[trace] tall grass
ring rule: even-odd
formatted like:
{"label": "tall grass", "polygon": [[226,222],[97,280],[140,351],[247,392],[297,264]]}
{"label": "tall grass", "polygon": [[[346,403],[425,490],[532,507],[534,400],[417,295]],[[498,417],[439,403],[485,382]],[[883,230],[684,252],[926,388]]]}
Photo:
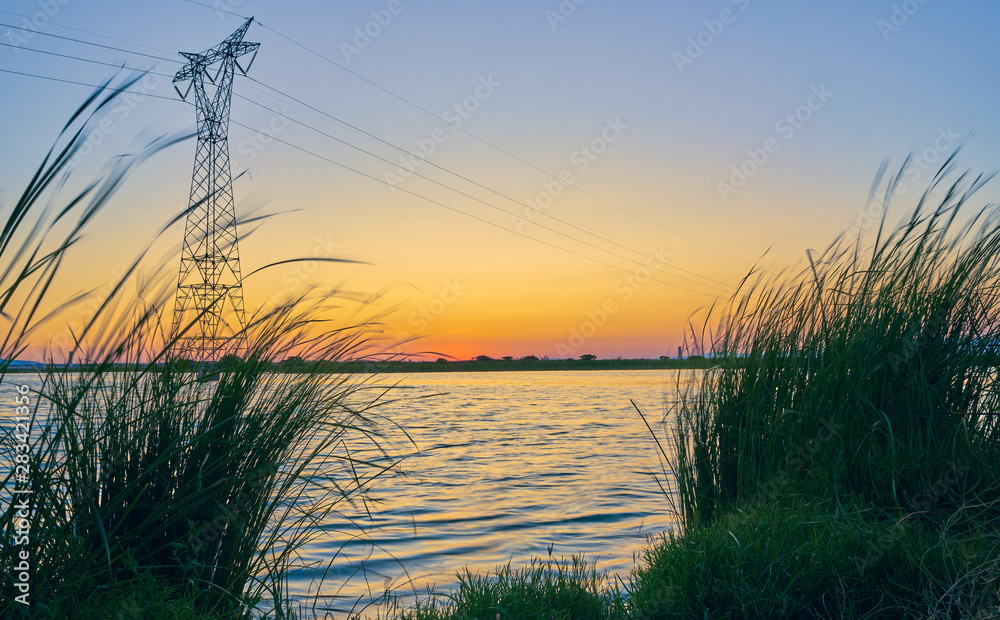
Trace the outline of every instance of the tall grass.
{"label": "tall grass", "polygon": [[[375,409],[387,392],[357,375],[304,374],[288,375],[271,372],[276,363],[292,355],[333,363],[364,353],[371,324],[332,325],[326,320],[338,291],[308,291],[253,316],[247,328],[234,336],[246,344],[246,356],[216,367],[214,381],[200,380],[175,353],[184,334],[166,334],[173,293],[173,264],[153,265],[153,275],[139,282],[140,255],[77,333],[67,360],[83,364],[75,367],[52,358],[35,395],[27,478],[17,479],[11,465],[0,486],[31,488],[30,542],[16,545],[13,528],[18,507],[11,502],[2,511],[7,534],[0,543],[0,566],[14,567],[21,552],[30,552],[31,611],[63,617],[228,617],[267,614],[284,618],[291,606],[289,578],[294,570],[311,569],[322,576],[325,566],[307,563],[303,548],[317,536],[345,529],[352,538],[363,525],[337,513],[350,504],[364,505],[370,485],[395,467],[398,460],[381,448],[383,425]],[[107,178],[92,183],[51,218],[44,205],[56,199],[71,157],[85,140],[90,120],[126,86],[103,99],[94,94],[74,116],[65,145],[55,147],[8,218],[0,248],[5,264],[3,297],[25,308],[9,321],[3,353],[8,361],[21,353],[45,317],[36,318],[60,265],[92,217],[108,202],[135,162],[112,168]],[[14,573],[3,573],[1,616],[30,612],[15,600]],[[15,425],[3,424],[0,463],[12,464],[20,450]],[[78,221],[66,237],[53,236],[56,224],[89,198]],[[167,145],[163,141],[153,144],[137,162]],[[17,230],[35,219],[31,229],[17,237]],[[77,298],[55,305],[65,311]]]}
{"label": "tall grass", "polygon": [[81,299],[83,294],[62,300],[53,308],[46,305],[49,290],[69,249],[79,242],[90,223],[115,195],[133,169],[159,152],[185,138],[181,137],[162,137],[152,141],[136,153],[118,156],[95,178],[87,181],[81,189],[65,198],[62,193],[74,168],[74,160],[90,137],[92,128],[106,109],[143,76],[139,75],[114,86],[108,80],[80,105],[62,128],[53,144],[13,205],[3,208],[3,224],[0,233],[0,324],[4,327],[0,343],[0,379],[9,367],[10,363],[25,351],[29,336],[54,315]]}
{"label": "tall grass", "polygon": [[[711,355],[717,363],[694,388],[683,393],[679,407],[673,466],[683,516],[687,525],[709,524],[722,514],[750,503],[761,504],[778,494],[802,494],[893,509],[945,514],[968,502],[995,502],[1000,496],[1000,424],[996,367],[1000,343],[1000,225],[992,204],[969,212],[970,202],[989,177],[953,174],[949,159],[908,217],[890,231],[884,218],[871,235],[839,238],[822,253],[808,255],[808,265],[801,271],[768,278],[752,272],[728,303],[713,307],[693,343]],[[901,177],[888,178],[886,196],[892,196]]]}
{"label": "tall grass", "polygon": [[[899,226],[887,227],[886,217],[852,239],[841,234],[823,253],[808,252],[805,268],[769,276],[752,271],[729,300],[710,308],[700,329],[691,328],[692,346],[705,352],[714,364],[694,383],[678,382],[680,400],[666,420],[673,433],[672,446],[659,445],[667,464],[669,497],[685,528],[650,545],[628,588],[636,618],[736,617],[802,617],[847,618],[889,617],[996,618],[998,597],[996,577],[1000,559],[1000,411],[996,379],[1000,348],[1000,226],[995,205],[970,204],[990,177],[954,174],[950,158]],[[894,196],[902,174],[886,179],[883,170],[874,188],[884,185],[884,196]]]}
{"label": "tall grass", "polygon": [[509,563],[498,567],[494,573],[483,575],[466,570],[457,574],[458,590],[451,594],[431,594],[416,602],[414,610],[393,610],[395,614],[386,616],[403,620],[463,620],[473,618],[529,618],[542,620],[571,619],[609,620],[627,617],[627,602],[618,590],[607,583],[607,576],[581,557],[573,556],[569,560],[552,557],[550,548],[548,558],[533,558],[529,565],[514,570]]}
{"label": "tall grass", "polygon": [[[150,576],[181,599],[197,600],[196,612],[230,614],[266,601],[280,617],[288,600],[289,572],[305,567],[298,551],[318,535],[328,536],[338,528],[336,514],[347,502],[362,501],[370,484],[393,467],[395,460],[379,448],[379,431],[374,410],[381,392],[368,396],[362,379],[350,380],[338,375],[285,375],[271,372],[272,362],[299,348],[320,306],[308,303],[286,306],[251,326],[247,357],[219,371],[217,381],[205,381],[181,370],[182,364],[143,362],[144,347],[135,347],[135,332],[153,334],[140,322],[127,337],[133,341],[95,367],[82,372],[49,371],[39,395],[48,406],[39,413],[30,480],[35,507],[31,528],[38,565],[32,586],[35,597],[58,606],[82,603],[99,609],[131,593],[139,580]],[[359,342],[354,334],[342,332],[312,344],[309,356],[332,360],[349,353]]]}

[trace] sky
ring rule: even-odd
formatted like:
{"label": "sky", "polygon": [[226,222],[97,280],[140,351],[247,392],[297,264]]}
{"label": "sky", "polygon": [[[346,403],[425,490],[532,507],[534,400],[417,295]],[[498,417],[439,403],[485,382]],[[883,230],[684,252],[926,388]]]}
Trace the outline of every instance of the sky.
{"label": "sky", "polygon": [[[196,110],[180,100],[169,78],[181,67],[179,51],[200,52],[215,46],[253,16],[246,40],[261,43],[248,75],[235,78],[229,142],[234,171],[237,212],[242,217],[271,214],[239,247],[244,274],[284,259],[313,256],[359,261],[281,265],[248,277],[243,290],[249,310],[312,285],[380,295],[369,312],[388,312],[377,328],[391,350],[467,359],[477,355],[622,358],[676,356],[689,322],[699,325],[705,309],[729,296],[747,272],[802,268],[806,249],[824,249],[842,231],[871,233],[869,190],[883,161],[896,171],[913,155],[888,217],[893,222],[913,207],[945,159],[961,144],[957,168],[991,172],[1000,164],[1000,126],[996,115],[999,6],[985,1],[908,0],[675,2],[588,0],[269,2],[254,0],[162,1],[7,0],[0,11],[0,111],[7,148],[0,149],[0,207],[5,215],[71,114],[93,88],[34,76],[94,84],[149,69],[132,93],[103,113],[66,187],[83,184],[114,158],[156,137],[193,132]],[[107,286],[145,247],[175,263],[183,228],[157,232],[187,206],[195,143],[186,139],[142,164],[90,226],[57,280],[56,297]],[[72,317],[39,332],[37,338],[65,338]],[[995,181],[981,192],[983,205],[996,197]]]}

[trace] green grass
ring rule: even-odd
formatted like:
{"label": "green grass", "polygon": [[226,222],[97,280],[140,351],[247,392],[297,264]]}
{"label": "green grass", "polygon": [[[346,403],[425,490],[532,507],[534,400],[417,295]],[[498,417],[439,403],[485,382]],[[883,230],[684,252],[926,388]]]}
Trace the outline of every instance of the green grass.
{"label": "green grass", "polygon": [[[97,594],[120,591],[129,596],[134,582],[150,577],[188,599],[196,600],[198,613],[233,613],[262,601],[279,606],[286,602],[286,573],[299,565],[296,551],[321,532],[315,528],[348,502],[362,500],[370,483],[394,467],[394,459],[378,451],[379,432],[372,409],[378,395],[364,396],[364,384],[324,375],[279,375],[268,371],[272,357],[301,344],[293,335],[316,314],[313,306],[264,319],[252,332],[248,357],[221,372],[217,382],[201,382],[193,375],[153,365],[134,371],[49,372],[37,400],[42,404],[35,430],[30,475],[35,511],[30,522],[35,566],[32,595],[38,601],[71,600],[87,607]],[[317,353],[332,359],[341,354],[345,343],[337,338]],[[17,448],[9,436],[0,449],[0,458],[13,458]],[[4,561],[12,561],[17,547],[5,547]],[[132,339],[144,329],[141,325],[129,331]],[[364,458],[352,454],[366,448]]]}
{"label": "green grass", "polygon": [[944,522],[915,513],[899,519],[877,508],[851,502],[842,504],[785,494],[771,504],[722,514],[712,524],[690,528],[679,534],[666,533],[651,541],[628,581],[611,580],[580,560],[536,559],[520,569],[506,565],[487,575],[460,573],[455,591],[427,595],[407,609],[395,610],[386,616],[406,620],[444,620],[562,618],[568,619],[809,618],[995,618],[1000,612],[1000,523],[982,517],[979,507],[967,506]]}
{"label": "green grass", "polygon": [[[674,460],[683,516],[688,524],[706,523],[753,498],[765,501],[770,494],[796,492],[831,500],[848,493],[880,507],[906,509],[956,463],[972,469],[930,508],[942,515],[965,503],[1000,500],[1000,418],[995,366],[1000,350],[1000,228],[992,205],[967,214],[962,212],[986,179],[964,175],[949,183],[946,164],[909,218],[894,230],[878,229],[872,244],[841,238],[819,255],[808,254],[809,264],[799,273],[748,277],[729,303],[713,308],[703,329],[695,335],[695,346],[711,352],[720,361],[700,382],[685,392],[678,410]],[[940,200],[936,207],[928,206],[933,195]]]}
{"label": "green grass", "polygon": [[[48,293],[69,250],[78,243],[93,220],[115,195],[133,169],[163,150],[177,143],[179,138],[162,138],[154,140],[135,153],[117,157],[96,178],[86,181],[82,187],[69,196],[61,195],[72,172],[72,161],[89,138],[99,115],[143,76],[139,75],[112,88],[110,79],[83,102],[63,127],[41,163],[11,206],[3,205],[3,223],[0,232],[0,321],[4,330],[0,345],[0,379],[5,375],[10,363],[26,350],[29,336],[59,312],[81,301],[85,295],[79,295],[51,305]],[[129,272],[137,268],[134,262]]]}
{"label": "green grass", "polygon": [[[19,516],[17,503],[5,503],[2,516],[7,533],[0,542],[0,565],[8,567],[0,576],[0,617],[144,618],[230,618],[265,614],[275,617],[309,613],[289,596],[289,573],[307,567],[323,573],[325,563],[308,563],[300,551],[312,540],[339,527],[352,537],[364,534],[364,524],[340,514],[366,508],[367,490],[382,476],[394,470],[399,460],[382,448],[387,423],[376,412],[388,389],[369,385],[364,377],[341,375],[288,375],[271,372],[277,362],[295,354],[334,364],[366,353],[368,326],[331,325],[323,320],[338,299],[337,291],[307,291],[252,317],[246,329],[233,337],[245,355],[217,368],[216,381],[201,381],[176,359],[182,335],[167,334],[176,278],[175,263],[148,265],[141,255],[88,315],[65,364],[49,358],[39,391],[31,393],[29,454],[14,424],[4,424],[0,441],[0,463],[26,463],[26,478],[16,486],[30,489],[31,514]],[[0,359],[12,360],[23,352],[33,332],[81,299],[61,300],[48,315],[48,290],[88,224],[124,182],[132,167],[175,141],[156,141],[137,157],[123,158],[104,176],[69,198],[60,195],[73,156],[85,141],[94,116],[127,87],[128,83],[104,96],[96,92],[73,117],[7,217],[0,239],[0,254],[7,269],[0,276],[0,305],[21,310],[3,316],[8,323]],[[16,601],[15,570],[28,553],[31,608]],[[30,526],[27,542],[17,540],[14,523]],[[8,490],[15,488],[13,467],[0,482]],[[76,222],[63,226],[78,211]]]}
{"label": "green grass", "polygon": [[[869,237],[839,238],[822,254],[807,253],[808,265],[800,272],[767,277],[752,272],[728,303],[711,308],[701,331],[692,330],[694,346],[710,353],[717,364],[682,394],[673,416],[673,441],[662,449],[684,530],[649,549],[632,585],[636,600],[647,601],[646,617],[867,617],[994,617],[1000,613],[997,576],[1000,565],[1000,425],[996,367],[1000,357],[1000,225],[993,205],[967,206],[988,178],[962,175],[952,181],[949,159],[909,217],[893,230],[882,223]],[[899,176],[887,181],[891,197]]]}
{"label": "green grass", "polygon": [[453,594],[433,594],[418,601],[414,609],[401,611],[398,617],[404,620],[483,620],[521,618],[535,618],[542,620],[621,618],[626,617],[625,601],[617,589],[608,587],[606,577],[583,559],[575,557],[568,560],[550,557],[536,558],[527,566],[517,569],[508,564],[498,567],[495,572],[487,575],[473,574],[467,570],[457,575],[458,587]]}
{"label": "green grass", "polygon": [[648,549],[631,585],[635,618],[753,617],[854,618],[872,617],[985,618],[1000,613],[996,577],[1000,568],[1000,532],[996,523],[964,516],[947,525],[912,514],[899,521],[873,507],[850,506],[787,495],[770,505],[726,513],[707,526],[692,528],[678,536],[666,535]]}

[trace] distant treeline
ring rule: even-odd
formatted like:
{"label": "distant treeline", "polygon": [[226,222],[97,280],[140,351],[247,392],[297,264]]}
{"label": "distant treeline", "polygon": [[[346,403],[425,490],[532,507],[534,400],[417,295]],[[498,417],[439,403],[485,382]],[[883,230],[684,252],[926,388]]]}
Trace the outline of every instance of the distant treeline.
{"label": "distant treeline", "polygon": [[[365,360],[338,362],[315,362],[293,357],[281,362],[268,364],[274,372],[309,373],[440,372],[470,372],[602,370],[679,369],[702,369],[710,367],[713,361],[701,356],[690,356],[686,358],[640,359],[581,359],[559,360],[525,358],[508,360],[500,359],[453,360],[439,359],[435,361]],[[8,373],[31,373],[53,368],[42,364],[35,366],[20,366],[9,368]],[[134,371],[141,370],[134,365],[111,364],[103,366],[102,371]],[[74,364],[64,369],[72,371],[95,371],[96,366]],[[180,360],[181,370],[195,371],[200,366],[186,360]]]}
{"label": "distant treeline", "polygon": [[378,360],[347,362],[331,368],[329,363],[319,365],[309,362],[287,362],[281,365],[280,370],[296,372],[364,372],[479,372],[599,370],[679,369],[688,368],[708,368],[712,362],[701,356],[692,356],[684,359],[597,359],[581,360],[513,359],[509,360],[497,359],[418,361]]}

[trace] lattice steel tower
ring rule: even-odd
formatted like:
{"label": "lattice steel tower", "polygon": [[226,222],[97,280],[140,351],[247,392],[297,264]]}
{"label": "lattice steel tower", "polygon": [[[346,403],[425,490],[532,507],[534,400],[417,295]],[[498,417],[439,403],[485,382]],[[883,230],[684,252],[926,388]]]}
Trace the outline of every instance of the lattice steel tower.
{"label": "lattice steel tower", "polygon": [[[183,356],[205,362],[229,353],[241,354],[241,338],[234,338],[245,326],[245,317],[228,141],[228,132],[234,69],[245,75],[253,61],[260,44],[244,42],[244,38],[253,17],[219,45],[200,54],[180,52],[188,61],[172,80],[178,93],[184,100],[194,89],[196,100],[197,142],[188,213],[186,223],[171,336],[176,337],[186,328],[176,350]],[[252,53],[245,70],[236,59]],[[178,85],[186,82],[188,87],[182,92]]]}

